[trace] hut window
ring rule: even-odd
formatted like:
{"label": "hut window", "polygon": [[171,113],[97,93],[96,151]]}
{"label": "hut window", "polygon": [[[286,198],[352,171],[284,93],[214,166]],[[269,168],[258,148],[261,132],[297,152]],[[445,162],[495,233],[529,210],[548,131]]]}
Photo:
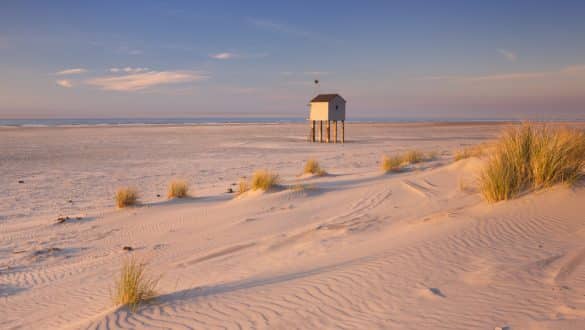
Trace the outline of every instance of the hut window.
{"label": "hut window", "polygon": [[336,104],[335,109],[338,110],[338,105],[337,106]]}

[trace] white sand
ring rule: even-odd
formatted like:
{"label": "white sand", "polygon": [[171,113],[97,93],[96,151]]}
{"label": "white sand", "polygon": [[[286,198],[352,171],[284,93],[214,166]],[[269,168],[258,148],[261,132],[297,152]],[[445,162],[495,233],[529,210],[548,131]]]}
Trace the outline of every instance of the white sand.
{"label": "white sand", "polygon": [[[0,128],[0,329],[79,328],[226,328],[317,329],[330,328],[495,329],[585,329],[585,189],[560,186],[494,205],[486,204],[474,189],[476,176],[484,161],[474,158],[452,163],[452,152],[458,148],[496,137],[505,125],[347,124],[348,143],[342,145],[305,144],[306,124],[165,127],[15,128]],[[133,312],[112,305],[110,293],[122,262],[130,253],[149,260],[152,274],[163,274],[157,300]],[[241,177],[260,167],[278,171],[286,185],[308,184],[311,188],[299,191],[289,189],[237,199],[224,192]],[[384,175],[378,170],[380,155],[414,148],[439,153],[439,160],[417,165],[404,173]],[[142,193],[143,206],[120,211],[114,210],[113,193],[119,185],[133,185]],[[165,201],[166,185],[174,177],[184,178],[192,185],[195,198],[177,201]],[[332,175],[316,178],[297,176],[307,158],[317,158]],[[61,224],[53,224],[60,215],[84,217]],[[134,252],[122,251],[126,245],[136,248]],[[41,254],[48,248],[61,249]]]}

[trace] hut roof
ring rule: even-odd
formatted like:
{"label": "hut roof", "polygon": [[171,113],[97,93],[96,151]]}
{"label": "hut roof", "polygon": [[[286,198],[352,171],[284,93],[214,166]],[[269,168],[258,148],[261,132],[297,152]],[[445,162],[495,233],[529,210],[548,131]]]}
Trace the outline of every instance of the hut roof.
{"label": "hut roof", "polygon": [[319,94],[310,101],[313,102],[329,102],[338,96],[344,101],[346,101],[338,94]]}

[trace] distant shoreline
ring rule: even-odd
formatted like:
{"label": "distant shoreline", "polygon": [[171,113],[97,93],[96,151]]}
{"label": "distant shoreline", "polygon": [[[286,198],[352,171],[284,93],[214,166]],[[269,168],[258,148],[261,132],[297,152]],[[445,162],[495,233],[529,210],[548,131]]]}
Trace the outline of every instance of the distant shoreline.
{"label": "distant shoreline", "polygon": [[[251,118],[243,117],[223,118],[207,117],[205,118],[97,118],[83,119],[73,118],[51,119],[0,119],[0,127],[25,127],[29,128],[40,127],[89,127],[112,126],[178,126],[211,125],[250,124],[298,124],[307,122],[305,118],[297,117],[284,117],[280,118],[276,117],[268,118],[257,117]],[[351,118],[346,121],[349,123],[374,123],[397,124],[414,124],[429,123],[438,124],[442,123],[449,124],[461,124],[518,123],[523,121],[542,122],[583,122],[585,119],[533,119],[529,120],[517,119],[476,119],[462,118],[458,119],[412,118],[403,119],[393,118]]]}

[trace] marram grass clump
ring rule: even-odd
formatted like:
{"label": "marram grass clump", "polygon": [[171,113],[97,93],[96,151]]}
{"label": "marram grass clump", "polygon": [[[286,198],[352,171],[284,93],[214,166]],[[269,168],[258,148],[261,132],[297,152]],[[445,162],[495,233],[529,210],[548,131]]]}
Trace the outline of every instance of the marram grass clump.
{"label": "marram grass clump", "polygon": [[133,257],[129,258],[124,260],[120,274],[116,281],[113,299],[116,305],[126,305],[133,311],[142,303],[152,299],[156,296],[156,288],[160,279],[149,276],[147,270],[147,263],[139,261]]}
{"label": "marram grass clump", "polygon": [[278,184],[279,180],[279,175],[266,170],[259,170],[253,173],[250,183],[250,188],[253,190],[260,190],[267,191],[274,187],[274,186]]}
{"label": "marram grass clump", "polygon": [[138,194],[136,190],[136,189],[128,187],[124,187],[118,189],[115,195],[115,199],[116,205],[119,208],[123,208],[136,205],[138,202]]}
{"label": "marram grass clump", "polygon": [[395,172],[400,171],[403,167],[403,159],[399,156],[383,156],[382,160],[381,165],[382,170],[387,173],[390,172]]}
{"label": "marram grass clump", "polygon": [[490,157],[486,166],[480,176],[480,190],[485,199],[491,202],[495,202],[509,199],[528,189],[538,189],[551,186],[560,183],[573,184],[582,176],[585,169],[585,132],[563,128],[550,128],[526,124],[521,127],[507,131],[495,146],[494,152]]}
{"label": "marram grass clump", "polygon": [[174,180],[169,183],[167,196],[169,197],[167,198],[183,198],[188,196],[189,187],[186,181],[180,180]]}
{"label": "marram grass clump", "polygon": [[237,195],[240,195],[250,190],[250,187],[249,182],[244,179],[240,179],[239,183],[238,184],[238,188]]}
{"label": "marram grass clump", "polygon": [[323,176],[327,174],[327,173],[320,165],[315,159],[309,159],[306,163],[304,167],[303,172],[305,174],[311,174],[319,176]]}
{"label": "marram grass clump", "polygon": [[423,162],[430,161],[436,158],[438,156],[434,153],[426,153],[416,150],[410,150],[398,155],[390,156],[383,156],[381,163],[381,168],[385,173],[392,172],[397,172],[401,170],[408,165]]}
{"label": "marram grass clump", "polygon": [[481,157],[485,154],[485,150],[488,146],[481,144],[480,145],[476,145],[467,147],[456,151],[455,155],[454,156],[454,161],[457,161],[473,157]]}

